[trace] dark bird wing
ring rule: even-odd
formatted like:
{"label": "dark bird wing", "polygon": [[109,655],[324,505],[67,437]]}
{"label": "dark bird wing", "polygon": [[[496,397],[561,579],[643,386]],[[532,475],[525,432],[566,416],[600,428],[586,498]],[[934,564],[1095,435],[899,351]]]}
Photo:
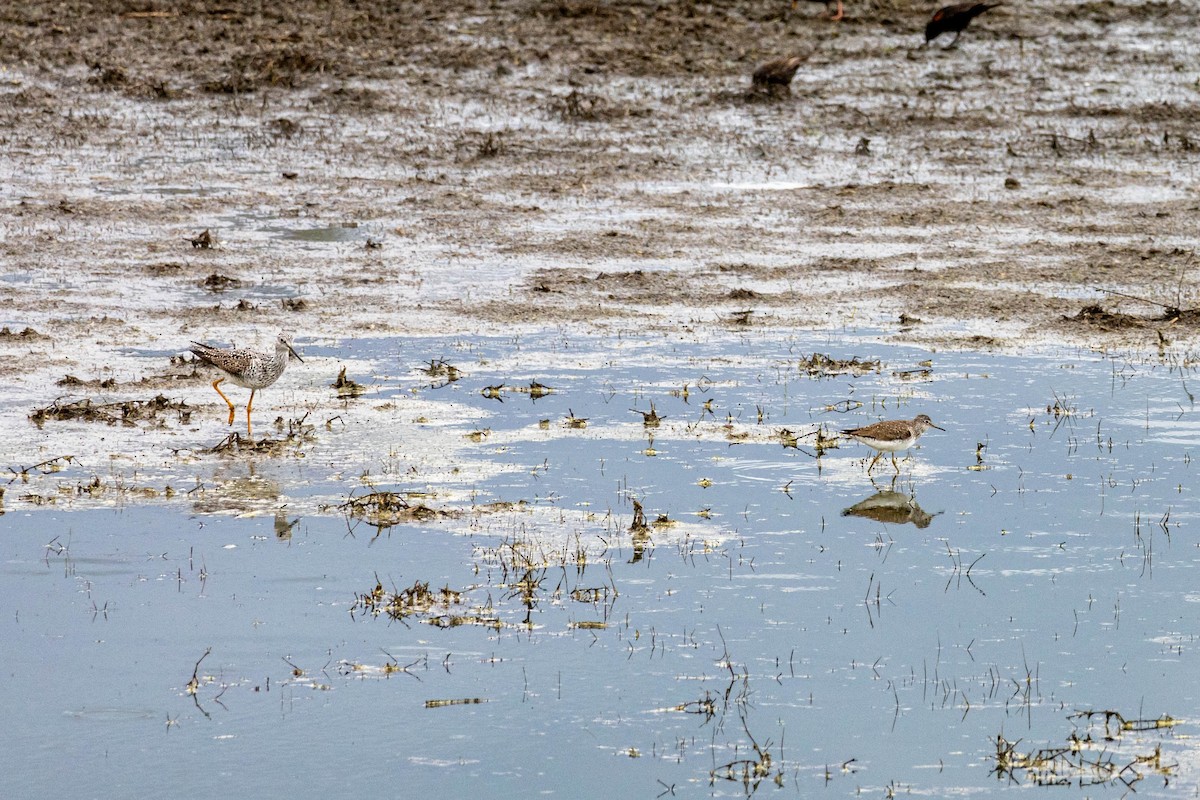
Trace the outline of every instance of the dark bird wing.
{"label": "dark bird wing", "polygon": [[790,84],[804,59],[799,56],[793,56],[774,59],[759,66],[752,75],[752,82],[756,85],[786,85]]}
{"label": "dark bird wing", "polygon": [[926,27],[925,34],[927,42],[946,32],[962,32],[975,17],[1003,4],[998,2],[989,3],[985,2],[962,2],[943,7],[934,12]]}

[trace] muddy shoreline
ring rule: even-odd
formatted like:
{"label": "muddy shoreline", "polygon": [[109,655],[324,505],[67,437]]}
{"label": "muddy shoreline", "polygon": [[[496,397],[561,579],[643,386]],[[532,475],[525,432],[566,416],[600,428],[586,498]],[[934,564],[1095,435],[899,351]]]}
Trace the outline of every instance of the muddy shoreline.
{"label": "muddy shoreline", "polygon": [[[593,336],[659,331],[690,339],[752,330],[765,337],[871,331],[885,342],[1009,351],[1048,345],[1187,355],[1196,341],[1195,233],[1200,216],[1195,180],[1200,153],[1197,10],[1183,3],[1039,3],[999,9],[975,22],[955,49],[920,46],[929,7],[912,1],[852,3],[843,22],[829,22],[818,4],[574,1],[452,4],[363,2],[335,13],[303,1],[272,12],[252,3],[17,3],[0,14],[0,104],[5,146],[0,245],[4,403],[14,427],[58,398],[130,392],[142,401],[185,385],[202,394],[205,377],[171,365],[192,339],[258,345],[280,328],[295,330],[302,345],[388,337],[481,336],[563,329]],[[807,58],[788,93],[767,97],[746,93],[754,66],[784,52]]]}
{"label": "muddy shoreline", "polygon": [[[717,324],[746,309],[751,324],[821,328],[853,320],[929,344],[1008,346],[1061,338],[1074,344],[1158,346],[1158,331],[1190,341],[1193,293],[1194,233],[1200,207],[1192,182],[1200,153],[1194,66],[1182,61],[1196,29],[1183,3],[1035,5],[978,20],[956,49],[920,48],[921,4],[855,4],[842,24],[781,4],[516,2],[497,4],[414,4],[404,17],[370,2],[336,15],[302,2],[272,15],[251,4],[22,4],[3,19],[4,112],[11,180],[6,192],[4,317],[62,341],[128,324],[150,341],[190,331],[284,325],[335,337],[378,327],[392,331],[540,324]],[[746,95],[748,72],[760,61],[783,51],[808,55],[790,96],[764,99]],[[189,243],[205,229],[214,236],[211,250]],[[1090,305],[1119,314],[1098,325]]]}

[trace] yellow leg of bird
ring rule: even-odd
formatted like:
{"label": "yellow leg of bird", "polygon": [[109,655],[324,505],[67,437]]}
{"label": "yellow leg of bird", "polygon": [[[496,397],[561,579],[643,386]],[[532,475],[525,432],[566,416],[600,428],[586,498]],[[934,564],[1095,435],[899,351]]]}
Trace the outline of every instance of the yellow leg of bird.
{"label": "yellow leg of bird", "polygon": [[832,21],[838,21],[842,19],[844,15],[843,6],[842,0],[838,0],[837,4],[837,8],[835,14],[829,18]]}
{"label": "yellow leg of bird", "polygon": [[235,417],[235,406],[224,393],[220,390],[219,385],[221,383],[226,379],[220,378],[211,383],[213,388],[227,404],[229,408],[229,416],[227,424],[232,425]]}
{"label": "yellow leg of bird", "polygon": [[897,476],[900,472],[898,464],[896,460],[895,453],[892,453],[891,458]]}
{"label": "yellow leg of bird", "polygon": [[882,454],[882,451],[878,451],[872,460],[869,465],[867,472],[869,476],[871,470],[879,459]]}
{"label": "yellow leg of bird", "polygon": [[253,439],[251,424],[251,411],[255,390],[252,388],[247,407],[247,430],[249,438]]}

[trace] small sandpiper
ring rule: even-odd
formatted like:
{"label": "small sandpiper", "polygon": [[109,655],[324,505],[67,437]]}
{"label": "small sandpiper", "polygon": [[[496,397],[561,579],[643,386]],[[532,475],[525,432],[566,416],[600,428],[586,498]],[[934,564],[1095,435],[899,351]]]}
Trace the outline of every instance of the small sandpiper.
{"label": "small sandpiper", "polygon": [[845,435],[878,451],[868,467],[868,474],[884,452],[890,453],[893,465],[898,475],[899,469],[894,453],[910,448],[928,428],[944,429],[934,424],[929,416],[922,414],[911,420],[886,420],[863,427],[840,431]]}
{"label": "small sandpiper", "polygon": [[795,75],[805,58],[800,56],[791,56],[771,60],[759,66],[752,75],[751,91],[786,95],[790,90],[790,85]]}
{"label": "small sandpiper", "polygon": [[239,386],[252,389],[247,406],[247,432],[252,438],[251,423],[251,411],[255,392],[271,385],[281,376],[287,366],[289,355],[295,356],[298,360],[304,361],[291,346],[291,333],[281,332],[277,337],[273,354],[242,348],[219,348],[194,341],[190,351],[200,359],[221,371],[224,375],[212,382],[212,386],[227,404],[229,408],[228,424],[232,426],[235,416],[235,406],[218,386],[227,379]]}

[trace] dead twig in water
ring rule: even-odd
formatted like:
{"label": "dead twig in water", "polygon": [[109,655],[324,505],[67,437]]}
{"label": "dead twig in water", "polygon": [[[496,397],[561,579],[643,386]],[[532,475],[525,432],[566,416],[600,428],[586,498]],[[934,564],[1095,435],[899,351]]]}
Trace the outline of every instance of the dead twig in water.
{"label": "dead twig in water", "polygon": [[[29,473],[35,470],[38,470],[45,474],[58,471],[62,467],[56,463],[62,461],[69,463],[77,463],[74,456],[70,455],[65,455],[52,458],[34,465],[23,467],[8,467],[9,471],[13,473],[14,477],[7,482],[11,484],[19,478],[26,479]],[[48,469],[41,469],[44,467],[48,467]]]}

